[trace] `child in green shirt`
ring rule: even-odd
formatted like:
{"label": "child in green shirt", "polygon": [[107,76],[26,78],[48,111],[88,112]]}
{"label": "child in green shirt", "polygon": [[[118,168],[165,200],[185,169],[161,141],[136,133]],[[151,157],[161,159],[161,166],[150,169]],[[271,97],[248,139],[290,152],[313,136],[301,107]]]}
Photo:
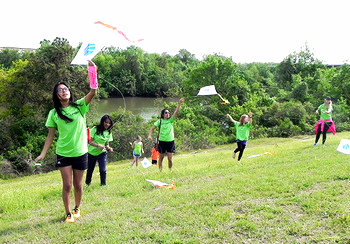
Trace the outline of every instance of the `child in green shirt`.
{"label": "child in green shirt", "polygon": [[228,113],[227,116],[234,124],[236,129],[236,137],[237,147],[234,151],[232,156],[235,160],[236,154],[239,151],[238,160],[239,163],[241,159],[249,138],[250,130],[252,126],[252,112],[249,112],[248,115],[244,114],[241,116],[239,122],[234,120]]}
{"label": "child in green shirt", "polygon": [[133,157],[134,157],[132,162],[130,166],[131,167],[135,164],[137,168],[138,166],[138,160],[140,156],[141,156],[143,152],[144,154],[142,139],[140,136],[137,136],[136,139],[131,145],[133,149]]}

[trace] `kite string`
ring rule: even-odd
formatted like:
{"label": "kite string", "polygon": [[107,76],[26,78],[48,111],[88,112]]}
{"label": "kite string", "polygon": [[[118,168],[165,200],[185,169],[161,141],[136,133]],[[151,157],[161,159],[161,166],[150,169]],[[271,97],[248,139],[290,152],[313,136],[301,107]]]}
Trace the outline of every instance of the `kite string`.
{"label": "kite string", "polygon": [[[125,98],[123,94],[120,90],[121,89],[119,89],[111,83],[109,81],[105,80],[103,81],[106,82],[118,91],[121,95],[123,100],[124,106],[124,111],[122,115],[122,117],[123,117],[126,111],[126,103]],[[115,125],[114,123],[113,127]]]}

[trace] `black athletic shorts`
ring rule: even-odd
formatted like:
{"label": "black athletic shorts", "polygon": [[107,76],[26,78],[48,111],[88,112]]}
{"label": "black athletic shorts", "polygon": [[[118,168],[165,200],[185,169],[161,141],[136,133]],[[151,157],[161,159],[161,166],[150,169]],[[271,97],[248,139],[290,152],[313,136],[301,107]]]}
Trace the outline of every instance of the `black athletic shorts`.
{"label": "black athletic shorts", "polygon": [[167,142],[163,141],[159,141],[159,152],[160,154],[169,153],[175,153],[175,142],[173,141]]}
{"label": "black athletic shorts", "polygon": [[72,166],[73,169],[82,170],[83,170],[87,169],[88,161],[88,155],[87,153],[83,155],[78,157],[67,157],[61,156],[56,154],[56,162],[55,166],[57,167],[61,167]]}

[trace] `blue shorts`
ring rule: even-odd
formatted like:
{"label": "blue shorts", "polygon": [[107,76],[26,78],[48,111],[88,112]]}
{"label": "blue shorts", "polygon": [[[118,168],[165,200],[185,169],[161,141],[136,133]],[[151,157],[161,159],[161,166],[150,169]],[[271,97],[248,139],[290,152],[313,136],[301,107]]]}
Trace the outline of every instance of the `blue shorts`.
{"label": "blue shorts", "polygon": [[159,152],[160,154],[169,153],[175,153],[175,142],[173,141],[167,142],[163,141],[159,141]]}
{"label": "blue shorts", "polygon": [[133,156],[138,157],[142,156],[141,155],[141,152],[140,154],[136,154],[133,150]]}
{"label": "blue shorts", "polygon": [[88,163],[88,154],[86,153],[81,156],[75,157],[67,157],[61,156],[56,154],[56,162],[55,166],[57,167],[61,167],[72,166],[73,169],[79,170],[83,170],[87,169]]}

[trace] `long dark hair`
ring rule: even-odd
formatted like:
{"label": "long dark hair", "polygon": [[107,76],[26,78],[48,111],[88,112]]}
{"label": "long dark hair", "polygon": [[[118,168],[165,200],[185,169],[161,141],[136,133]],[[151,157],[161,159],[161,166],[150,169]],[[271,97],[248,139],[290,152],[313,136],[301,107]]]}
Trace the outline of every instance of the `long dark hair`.
{"label": "long dark hair", "polygon": [[171,112],[167,109],[163,109],[162,111],[161,109],[161,119],[164,119],[164,115],[166,111],[169,111],[169,113]]}
{"label": "long dark hair", "polygon": [[113,121],[110,116],[106,114],[106,115],[103,116],[100,121],[100,124],[96,126],[96,130],[97,130],[96,134],[98,134],[102,135],[104,130],[105,130],[104,125],[104,123],[107,119],[110,120],[110,125],[108,129],[107,129],[109,133],[111,133],[111,129],[113,126]]}
{"label": "long dark hair", "polygon": [[73,120],[62,113],[62,105],[57,94],[57,87],[60,85],[64,85],[69,89],[70,93],[69,105],[76,107],[77,107],[77,104],[74,103],[74,99],[73,94],[70,89],[66,83],[61,81],[61,82],[56,83],[54,87],[52,96],[54,105],[54,107],[59,117],[63,120],[67,122],[72,122]]}

